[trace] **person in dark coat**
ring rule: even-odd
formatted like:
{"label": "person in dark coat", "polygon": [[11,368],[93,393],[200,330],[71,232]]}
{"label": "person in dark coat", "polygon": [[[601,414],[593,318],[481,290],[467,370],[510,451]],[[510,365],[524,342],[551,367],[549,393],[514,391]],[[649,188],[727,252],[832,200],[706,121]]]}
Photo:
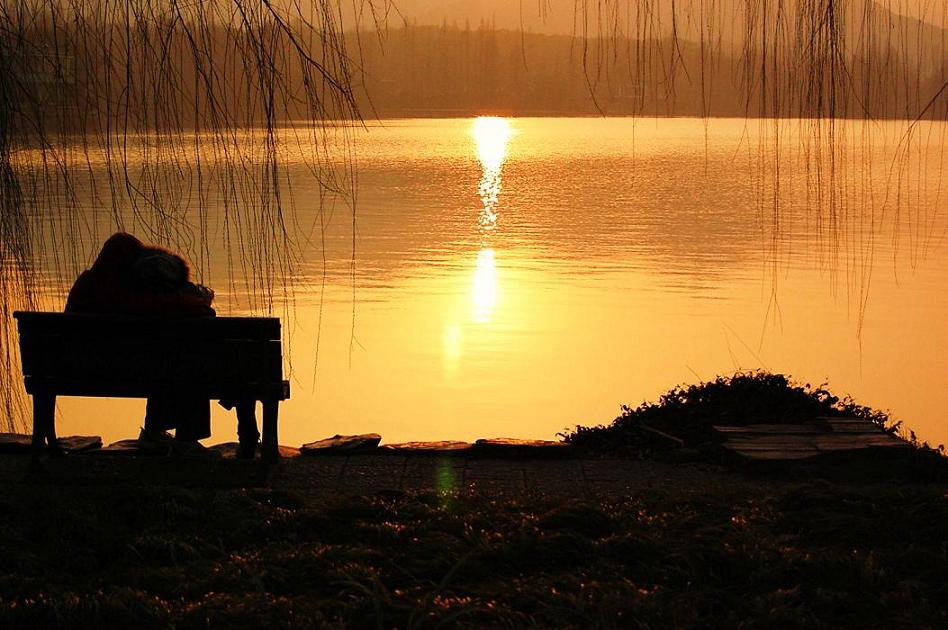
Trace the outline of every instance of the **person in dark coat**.
{"label": "person in dark coat", "polygon": [[92,267],[81,274],[70,291],[65,308],[66,312],[103,313],[188,317],[215,316],[215,311],[211,306],[213,291],[190,282],[188,265],[180,256],[157,247],[145,246],[138,238],[126,233],[116,233],[106,241]]}
{"label": "person in dark coat", "polygon": [[[188,264],[178,255],[158,247],[147,246],[129,233],[116,233],[106,241],[92,267],[79,276],[68,294],[65,312],[180,317],[213,317],[216,313],[211,306],[213,291],[191,282]],[[146,449],[161,449],[183,454],[201,454],[205,448],[197,441],[211,436],[209,400],[181,394],[150,397],[147,402],[144,426],[139,437],[139,446]],[[166,432],[175,428],[174,439]]]}

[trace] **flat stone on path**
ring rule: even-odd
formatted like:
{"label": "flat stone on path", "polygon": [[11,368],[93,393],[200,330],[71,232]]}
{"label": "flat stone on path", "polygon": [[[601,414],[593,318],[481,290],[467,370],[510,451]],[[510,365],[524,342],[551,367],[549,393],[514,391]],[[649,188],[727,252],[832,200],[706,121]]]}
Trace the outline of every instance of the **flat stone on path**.
{"label": "flat stone on path", "polygon": [[100,436],[70,436],[66,437],[58,438],[59,445],[68,453],[74,453],[91,451],[96,450],[101,448],[103,444],[102,440]]}
{"label": "flat stone on path", "polygon": [[876,424],[860,418],[832,417],[819,417],[818,420],[822,421],[828,426],[832,433],[841,434],[851,434],[864,435],[881,434],[888,435],[883,428]]}
{"label": "flat stone on path", "polygon": [[458,441],[436,441],[432,442],[412,442],[382,445],[379,450],[389,454],[412,455],[466,455],[473,445],[471,443]]}
{"label": "flat stone on path", "polygon": [[[26,434],[0,433],[0,454],[23,454],[31,452],[32,436]],[[101,436],[70,436],[58,438],[58,442],[61,448],[67,452],[82,452],[101,448],[102,444]]]}
{"label": "flat stone on path", "polygon": [[[224,459],[236,459],[239,446],[239,442],[228,442],[207,447],[208,449],[220,452]],[[300,455],[300,450],[294,447],[279,445],[279,453],[281,458],[292,458]],[[260,458],[261,449],[258,444],[257,453],[257,457]]]}
{"label": "flat stone on path", "polygon": [[[168,453],[149,451],[143,451],[138,448],[137,439],[128,439],[113,443],[106,447],[92,452],[96,454],[115,456],[132,456],[153,457],[174,456],[170,449]],[[211,446],[207,449],[220,452],[225,459],[235,459],[238,445],[235,441]],[[279,449],[280,457],[285,458],[297,457],[300,453],[299,449],[291,447],[280,445]],[[261,449],[258,445],[258,458]]]}
{"label": "flat stone on path", "polygon": [[724,436],[739,435],[805,435],[822,433],[826,432],[824,428],[815,424],[753,424],[755,425],[735,426],[713,426],[713,430],[717,433]]}
{"label": "flat stone on path", "polygon": [[[89,453],[91,454],[113,456],[132,456],[147,455],[138,448],[138,443],[137,439],[127,439],[112,443],[105,447]],[[151,453],[146,454],[150,456],[155,455]]]}
{"label": "flat stone on path", "polygon": [[301,451],[299,448],[281,445],[278,445],[279,456],[284,459],[297,457],[301,455]]}
{"label": "flat stone on path", "polygon": [[346,436],[337,434],[333,437],[305,444],[300,447],[300,453],[307,456],[314,455],[350,455],[370,453],[376,450],[381,440],[381,435],[376,433]]}
{"label": "flat stone on path", "polygon": [[10,433],[0,433],[0,454],[13,454],[30,453],[32,439],[30,435]]}
{"label": "flat stone on path", "polygon": [[747,460],[770,461],[787,461],[814,458],[831,453],[867,451],[880,448],[908,448],[908,443],[871,422],[860,418],[830,417],[820,417],[815,424],[765,424],[741,426],[713,426],[714,430],[722,440],[722,448]]}
{"label": "flat stone on path", "polygon": [[494,457],[539,458],[545,459],[549,458],[568,457],[574,454],[574,450],[570,444],[563,442],[539,440],[529,440],[509,438],[495,438],[491,439],[480,439],[476,441],[471,454]]}

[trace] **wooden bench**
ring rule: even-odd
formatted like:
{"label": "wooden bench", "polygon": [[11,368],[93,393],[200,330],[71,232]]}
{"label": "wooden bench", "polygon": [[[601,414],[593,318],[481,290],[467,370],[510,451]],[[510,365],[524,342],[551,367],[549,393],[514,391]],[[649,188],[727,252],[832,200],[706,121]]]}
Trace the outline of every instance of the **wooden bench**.
{"label": "wooden bench", "polygon": [[79,396],[141,398],[170,393],[196,395],[210,399],[254,402],[238,406],[255,424],[255,401],[262,402],[262,445],[264,458],[273,459],[279,456],[277,427],[279,402],[289,398],[289,383],[282,378],[281,332],[279,318],[222,317],[216,318],[164,319],[144,317],[33,312],[15,312],[26,390],[33,400],[33,449],[36,456],[46,447],[54,454],[60,454],[55,428],[55,405],[57,396]]}

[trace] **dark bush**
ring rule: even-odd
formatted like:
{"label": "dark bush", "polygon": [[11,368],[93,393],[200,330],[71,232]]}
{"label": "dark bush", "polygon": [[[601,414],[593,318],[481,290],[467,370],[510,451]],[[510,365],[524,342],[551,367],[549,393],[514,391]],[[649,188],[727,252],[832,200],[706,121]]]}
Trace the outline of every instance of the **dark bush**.
{"label": "dark bush", "polygon": [[886,428],[890,417],[884,412],[859,405],[847,397],[841,398],[828,391],[824,385],[797,384],[785,375],[756,371],[718,377],[713,381],[690,385],[678,385],[659,397],[658,402],[645,402],[635,408],[622,406],[622,413],[608,426],[579,427],[560,434],[567,442],[591,452],[624,456],[643,457],[662,450],[699,447],[711,441],[713,425],[743,426],[750,424],[796,424],[814,422],[821,416],[846,416],[862,418]]}

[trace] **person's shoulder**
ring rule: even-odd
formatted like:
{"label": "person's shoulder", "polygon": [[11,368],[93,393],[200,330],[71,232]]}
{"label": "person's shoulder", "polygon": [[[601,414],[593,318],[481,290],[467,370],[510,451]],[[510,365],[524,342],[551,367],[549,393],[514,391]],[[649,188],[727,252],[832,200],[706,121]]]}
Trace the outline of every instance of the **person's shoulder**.
{"label": "person's shoulder", "polygon": [[79,275],[69,291],[64,311],[67,312],[76,312],[86,310],[86,303],[92,298],[92,294],[94,290],[95,278],[90,270],[85,270]]}

